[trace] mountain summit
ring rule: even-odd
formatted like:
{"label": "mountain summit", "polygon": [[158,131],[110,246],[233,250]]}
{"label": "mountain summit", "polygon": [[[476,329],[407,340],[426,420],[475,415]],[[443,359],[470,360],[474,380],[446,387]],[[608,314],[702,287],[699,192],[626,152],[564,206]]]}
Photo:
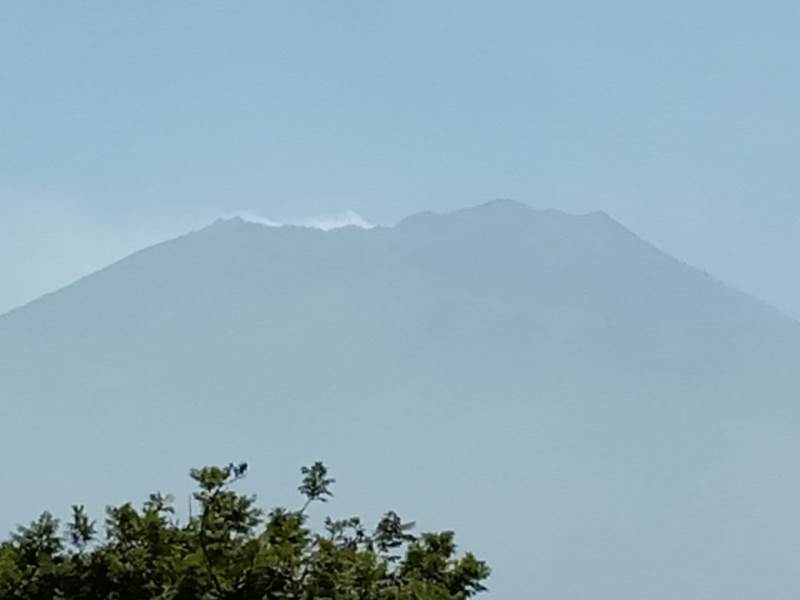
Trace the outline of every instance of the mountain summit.
{"label": "mountain summit", "polygon": [[[798,412],[800,325],[778,312],[657,250],[602,212],[576,216],[498,201],[448,214],[422,213],[391,227],[321,230],[299,227],[268,227],[234,218],[152,247],[0,318],[0,445],[7,485],[0,525],[7,528],[60,499],[65,506],[104,497],[110,502],[176,480],[190,466],[245,457],[253,466],[252,491],[286,487],[295,475],[284,467],[324,457],[363,505],[380,509],[389,498],[402,500],[396,510],[451,525],[494,566],[493,598],[791,598],[800,593],[796,542],[800,420]],[[333,503],[334,513],[345,516],[352,507]]]}

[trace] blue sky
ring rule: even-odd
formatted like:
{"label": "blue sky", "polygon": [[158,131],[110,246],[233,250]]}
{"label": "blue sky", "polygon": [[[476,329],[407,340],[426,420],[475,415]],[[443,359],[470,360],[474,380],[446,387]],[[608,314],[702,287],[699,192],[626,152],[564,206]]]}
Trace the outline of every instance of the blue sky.
{"label": "blue sky", "polygon": [[800,42],[796,32],[800,6],[792,2],[578,2],[428,1],[362,2],[5,2],[0,7],[0,312],[142,246],[239,210],[280,221],[305,221],[354,211],[373,223],[389,224],[420,209],[447,210],[500,197],[572,212],[604,210],[669,252],[800,317],[800,283],[795,262],[800,252],[800,172],[796,165],[800,135]]}

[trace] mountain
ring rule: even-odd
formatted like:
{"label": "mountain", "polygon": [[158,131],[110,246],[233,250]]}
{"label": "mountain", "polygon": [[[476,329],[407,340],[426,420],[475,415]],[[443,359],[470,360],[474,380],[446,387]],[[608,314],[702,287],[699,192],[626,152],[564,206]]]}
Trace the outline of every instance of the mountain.
{"label": "mountain", "polygon": [[0,453],[5,484],[0,527],[5,529],[42,511],[85,502],[100,516],[98,501],[120,502],[146,489],[178,492],[178,508],[184,510],[186,489],[174,489],[190,466],[247,459],[254,473],[243,483],[267,504],[297,504],[293,497],[275,497],[271,490],[291,489],[299,466],[322,457],[338,479],[336,500],[326,507],[335,516],[394,509],[426,528],[454,528],[463,543],[494,565],[491,598],[609,599],[789,599],[800,595],[800,410],[800,323],[657,250],[602,212],[576,216],[500,201],[447,214],[422,213],[391,227],[322,231],[299,227],[268,227],[232,218],[145,250],[0,318]]}

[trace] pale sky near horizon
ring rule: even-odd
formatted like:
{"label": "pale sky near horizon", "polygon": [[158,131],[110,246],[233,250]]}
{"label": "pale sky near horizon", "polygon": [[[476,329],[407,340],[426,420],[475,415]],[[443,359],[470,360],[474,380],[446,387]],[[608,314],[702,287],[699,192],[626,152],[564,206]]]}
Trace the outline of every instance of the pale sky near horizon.
{"label": "pale sky near horizon", "polygon": [[795,262],[800,253],[800,170],[796,165],[800,135],[800,5],[792,2],[516,2],[442,1],[352,2],[6,2],[0,5],[0,313],[144,246],[238,211],[277,221],[305,222],[335,218],[351,210],[372,223],[390,224],[418,210],[450,210],[499,198],[513,198],[537,208],[555,208],[577,213],[603,210],[666,251],[800,318],[800,283]]}

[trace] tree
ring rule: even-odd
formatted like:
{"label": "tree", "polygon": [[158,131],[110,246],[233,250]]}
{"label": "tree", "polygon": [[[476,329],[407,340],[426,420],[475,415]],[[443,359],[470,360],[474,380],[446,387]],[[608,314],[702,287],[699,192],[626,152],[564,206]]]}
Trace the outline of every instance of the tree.
{"label": "tree", "polygon": [[0,544],[0,600],[33,600],[61,598],[67,600],[278,600],[464,600],[482,591],[491,570],[471,553],[457,555],[453,532],[412,534],[413,526],[390,511],[370,530],[357,517],[341,520],[326,519],[323,532],[314,532],[307,526],[307,512],[312,504],[329,500],[334,482],[321,462],[301,469],[304,502],[300,510],[275,509],[265,515],[255,504],[255,498],[235,492],[235,483],[246,476],[247,463],[191,470],[191,476],[198,486],[194,496],[200,512],[183,525],[175,518],[170,497],[153,494],[139,510],[129,503],[107,509],[103,539],[82,506],[74,506],[63,537],[59,533],[59,522],[47,513]]}

